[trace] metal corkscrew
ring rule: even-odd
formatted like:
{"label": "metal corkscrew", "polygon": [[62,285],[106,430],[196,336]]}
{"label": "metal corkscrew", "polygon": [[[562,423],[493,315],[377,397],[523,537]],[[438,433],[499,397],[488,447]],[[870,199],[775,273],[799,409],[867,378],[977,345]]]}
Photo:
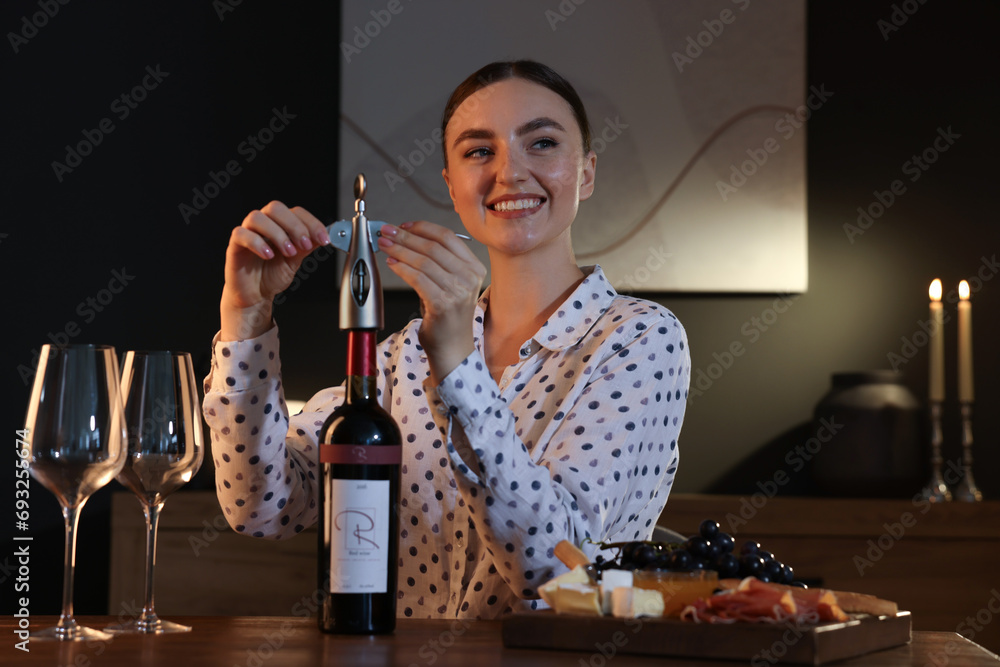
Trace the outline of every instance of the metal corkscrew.
{"label": "metal corkscrew", "polygon": [[386,223],[368,220],[365,214],[365,198],[367,183],[364,174],[359,173],[354,181],[355,214],[351,221],[339,220],[326,228],[332,245],[347,253],[341,284],[339,316],[339,328],[344,329],[382,329],[384,325],[383,298],[378,269],[374,257],[377,248],[375,240]]}

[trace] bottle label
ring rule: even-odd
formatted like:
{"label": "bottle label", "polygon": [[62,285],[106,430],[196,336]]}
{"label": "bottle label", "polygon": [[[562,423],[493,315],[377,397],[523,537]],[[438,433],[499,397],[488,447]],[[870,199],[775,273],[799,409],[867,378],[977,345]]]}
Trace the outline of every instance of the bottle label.
{"label": "bottle label", "polygon": [[373,465],[397,465],[401,463],[401,445],[378,445],[374,446],[331,444],[325,443],[320,445],[319,459],[321,463]]}
{"label": "bottle label", "polygon": [[356,480],[330,479],[330,486],[330,593],[387,593],[387,579],[389,562],[390,482],[386,480]]}

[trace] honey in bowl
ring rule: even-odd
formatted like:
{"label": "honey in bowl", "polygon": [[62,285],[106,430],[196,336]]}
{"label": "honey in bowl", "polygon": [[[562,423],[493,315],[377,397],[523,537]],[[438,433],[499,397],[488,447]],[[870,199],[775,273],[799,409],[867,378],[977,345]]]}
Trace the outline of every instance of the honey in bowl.
{"label": "honey in bowl", "polygon": [[665,605],[664,616],[678,616],[685,607],[698,599],[710,597],[718,586],[718,573],[713,570],[697,570],[688,572],[656,571],[636,570],[634,574],[634,587],[639,588],[657,590],[661,592]]}

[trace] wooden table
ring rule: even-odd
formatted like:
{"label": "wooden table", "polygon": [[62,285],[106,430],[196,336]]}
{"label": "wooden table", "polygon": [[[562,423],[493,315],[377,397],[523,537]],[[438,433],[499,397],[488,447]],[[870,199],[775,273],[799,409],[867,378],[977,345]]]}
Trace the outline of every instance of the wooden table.
{"label": "wooden table", "polygon": [[[619,654],[609,661],[599,652],[566,652],[504,648],[501,641],[501,621],[400,620],[394,635],[373,637],[350,637],[321,634],[312,618],[206,616],[202,617],[175,617],[168,619],[194,626],[191,633],[161,636],[119,636],[108,643],[30,642],[28,654],[15,649],[15,619],[6,616],[0,622],[0,636],[5,638],[0,654],[0,664],[90,667],[195,667],[206,664],[215,667],[287,667],[327,665],[346,665],[351,667],[500,666],[630,667],[665,663],[660,659]],[[844,667],[859,665],[879,667],[913,666],[964,667],[1000,665],[1000,658],[954,632],[914,632],[911,644],[835,664]],[[670,660],[672,666],[696,665],[704,667],[744,664],[720,661]],[[113,617],[79,617],[80,623],[100,628],[113,621]],[[55,617],[32,617],[31,626],[38,629],[54,624]]]}

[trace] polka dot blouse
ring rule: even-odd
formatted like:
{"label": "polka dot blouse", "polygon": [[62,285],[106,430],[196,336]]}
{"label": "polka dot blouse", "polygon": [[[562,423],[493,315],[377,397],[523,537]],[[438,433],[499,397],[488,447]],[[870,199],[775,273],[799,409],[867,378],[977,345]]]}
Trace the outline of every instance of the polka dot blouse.
{"label": "polka dot blouse", "polygon": [[[586,278],[521,350],[518,362],[506,369],[498,386],[487,370],[483,355],[483,316],[488,307],[489,290],[480,298],[474,328],[476,350],[435,387],[430,385],[428,363],[417,338],[419,319],[378,345],[379,400],[397,421],[403,434],[398,615],[419,618],[492,618],[513,610],[542,608],[535,589],[566,569],[552,553],[559,540],[625,541],[648,538],[666,502],[678,466],[678,442],[690,378],[690,360],[684,329],[670,311],[654,303],[617,294],[596,265],[585,269]],[[343,401],[343,387],[327,389],[314,396],[299,415],[288,417],[282,394],[276,327],[258,338],[236,342],[215,341],[212,368],[205,382],[204,412],[212,433],[218,497],[228,521],[236,531],[257,537],[286,539],[318,521],[318,432],[330,412]],[[593,545],[583,547],[593,557]]]}

